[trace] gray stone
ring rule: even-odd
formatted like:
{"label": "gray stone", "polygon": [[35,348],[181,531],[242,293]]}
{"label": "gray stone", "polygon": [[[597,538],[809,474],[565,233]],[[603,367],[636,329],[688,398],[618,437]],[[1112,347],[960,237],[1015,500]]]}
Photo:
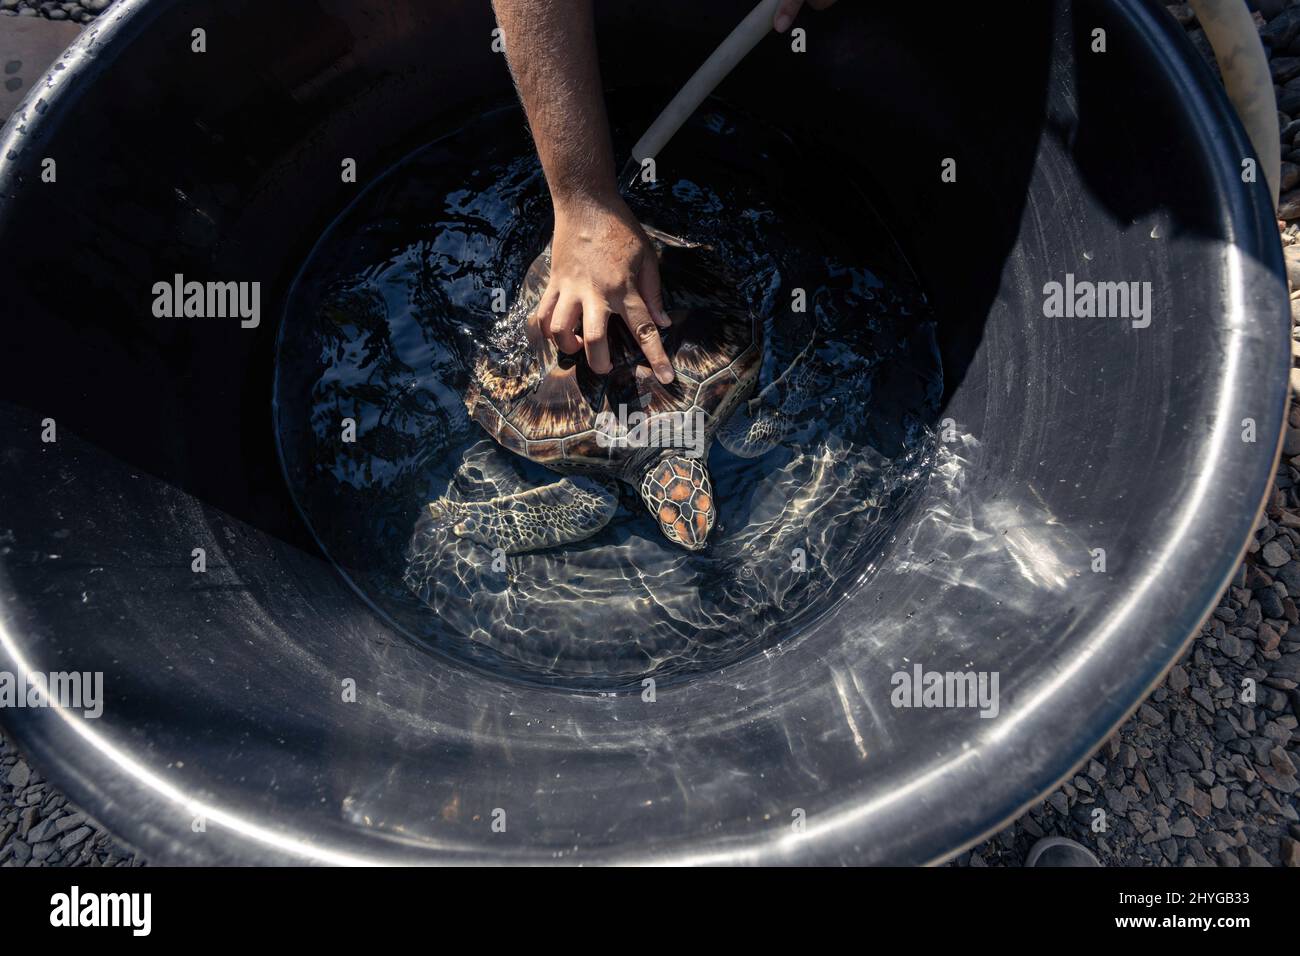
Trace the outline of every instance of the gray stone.
{"label": "gray stone", "polygon": [[57,832],[62,833],[79,826],[87,820],[86,814],[78,812],[59,818],[56,826]]}
{"label": "gray stone", "polygon": [[1270,676],[1300,682],[1300,653],[1292,652],[1281,656],[1270,669]]}
{"label": "gray stone", "polygon": [[1103,796],[1108,807],[1116,814],[1122,815],[1128,810],[1128,800],[1120,791],[1109,787],[1103,791]]}
{"label": "gray stone", "polygon": [[1300,784],[1294,776],[1282,774],[1275,770],[1271,766],[1257,765],[1256,770],[1261,781],[1274,790],[1287,795],[1293,794],[1300,788]]}
{"label": "gray stone", "polygon": [[1282,567],[1291,560],[1290,556],[1277,541],[1273,540],[1264,545],[1261,551],[1261,556],[1263,560],[1269,567],[1276,568]]}
{"label": "gray stone", "polygon": [[[18,832],[20,837],[26,838],[37,820],[38,808],[34,807],[28,807],[23,810],[19,819]],[[0,839],[0,846],[2,846],[4,841]]]}
{"label": "gray stone", "polygon": [[1216,740],[1225,743],[1239,736],[1240,736],[1223,716],[1215,716],[1213,723],[1213,733]]}
{"label": "gray stone", "polygon": [[[1246,628],[1253,630],[1262,622],[1263,616],[1262,608],[1258,600],[1249,600],[1246,610],[1241,620],[1241,624]],[[1247,637],[1243,633],[1242,638]]]}
{"label": "gray stone", "polygon": [[1276,57],[1268,61],[1274,84],[1282,84],[1295,77],[1300,75],[1300,57]]}
{"label": "gray stone", "polygon": [[1170,690],[1176,693],[1182,693],[1189,685],[1189,680],[1185,669],[1179,665],[1174,665],[1170,670],[1167,679],[1167,684]]}
{"label": "gray stone", "polygon": [[1261,606],[1261,611],[1266,618],[1277,620],[1282,619],[1285,615],[1285,606],[1283,600],[1270,588],[1256,592],[1257,599]]}
{"label": "gray stone", "polygon": [[27,786],[31,776],[31,771],[27,764],[20,759],[9,771],[7,778],[7,782],[16,789],[21,789]]}
{"label": "gray stone", "polygon": [[1283,837],[1280,844],[1282,863],[1286,866],[1295,868],[1300,866],[1300,841],[1291,837]]}
{"label": "gray stone", "polygon": [[1248,845],[1240,849],[1240,859],[1243,866],[1254,867],[1268,867],[1271,865],[1268,860],[1253,848]]}
{"label": "gray stone", "polygon": [[1275,650],[1278,646],[1280,642],[1280,636],[1272,626],[1266,623],[1261,623],[1257,630],[1259,649],[1264,652]]}
{"label": "gray stone", "polygon": [[1270,749],[1269,756],[1271,766],[1281,774],[1293,776],[1297,773],[1297,768],[1289,755],[1281,746]]}
{"label": "gray stone", "polygon": [[1173,766],[1178,769],[1195,770],[1201,769],[1202,765],[1201,759],[1191,747],[1183,740],[1175,740],[1169,744],[1169,756]]}
{"label": "gray stone", "polygon": [[[1300,8],[1293,7],[1283,11],[1271,20],[1260,30],[1259,34],[1262,41],[1273,50],[1280,51],[1288,47],[1300,34]],[[1286,109],[1279,104],[1279,109]]]}
{"label": "gray stone", "polygon": [[1253,7],[1258,11],[1265,21],[1270,21],[1281,13],[1290,5],[1291,0],[1255,0]]}
{"label": "gray stone", "polygon": [[[1275,570],[1275,577],[1286,586],[1288,594],[1300,594],[1300,560],[1292,560]],[[1287,438],[1288,443],[1293,440],[1293,434],[1296,435],[1295,441],[1300,442],[1300,429],[1288,429]],[[1288,249],[1300,249],[1300,246],[1293,246]],[[1300,454],[1299,450],[1291,455]]]}
{"label": "gray stone", "polygon": [[65,835],[58,843],[59,848],[65,851],[80,844],[83,841],[93,833],[91,828],[87,826],[83,826]]}
{"label": "gray stone", "polygon": [[32,827],[27,836],[30,841],[34,843],[39,843],[48,839],[57,834],[57,819],[47,817]]}

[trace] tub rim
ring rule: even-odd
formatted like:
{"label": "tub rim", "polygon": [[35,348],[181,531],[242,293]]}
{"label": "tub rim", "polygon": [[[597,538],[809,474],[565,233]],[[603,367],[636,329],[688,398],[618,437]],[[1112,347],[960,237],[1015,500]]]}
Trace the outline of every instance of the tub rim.
{"label": "tub rim", "polygon": [[[45,719],[45,712],[20,712],[14,718],[0,710],[0,721],[52,780],[127,843],[159,857],[201,862],[205,856],[152,821],[180,819],[177,813],[150,812],[152,807],[200,805],[83,721],[57,710],[60,720]],[[1272,210],[1262,181],[1246,188],[1222,172],[1254,153],[1224,93],[1171,18],[1151,0],[1110,0],[1143,45],[1155,54],[1185,94],[1187,115],[1222,161],[1220,176],[1228,202],[1222,217],[1233,242],[1227,253],[1240,261],[1226,268],[1244,279],[1243,260],[1254,260],[1285,289],[1285,271]],[[118,0],[106,15],[83,32],[36,84],[0,131],[0,216],[8,208],[8,185],[17,168],[24,126],[44,122],[35,112],[36,102],[44,99],[48,111],[72,85],[103,70],[100,52],[128,43],[170,4],[149,0]],[[828,821],[794,843],[765,834],[739,838],[720,851],[593,851],[593,860],[614,863],[811,863],[832,856],[838,847],[870,834],[873,818],[833,812],[848,818]],[[931,864],[950,859],[1002,829],[1065,780],[1134,713],[1161,682],[1199,630],[1199,624],[1179,641],[1169,641],[1167,663],[1146,675],[1146,691],[1130,705],[1111,709],[1109,724],[1085,755],[1076,756],[1048,787],[1036,787],[1018,805],[987,807],[954,774],[936,782],[939,799],[961,797],[969,813],[998,821],[928,857]],[[322,844],[313,833],[300,838],[217,809],[209,818],[228,825],[214,837],[223,855],[272,862],[312,862],[357,865],[408,862],[401,854],[360,854]],[[1283,407],[1267,474],[1244,539],[1234,554],[1215,554],[1218,582],[1198,616],[1201,624],[1209,617],[1245,553],[1269,495],[1287,424],[1285,408],[1290,382],[1283,376],[1278,398]],[[1231,469],[1218,462],[1207,468],[1205,496],[1212,497],[1247,486],[1260,468],[1258,461],[1235,459]],[[1266,310],[1242,299],[1241,321],[1232,328],[1229,340],[1245,344],[1251,337],[1267,338],[1270,320]],[[980,754],[985,760],[1014,762],[1029,733],[1023,728]],[[1043,718],[1067,716],[1085,697],[1077,687],[1044,705]],[[0,621],[0,659],[24,669],[23,649]],[[1226,434],[1236,430],[1220,419],[1213,428]],[[1290,317],[1285,295],[1278,311]],[[948,821],[948,832],[962,829],[957,821]]]}

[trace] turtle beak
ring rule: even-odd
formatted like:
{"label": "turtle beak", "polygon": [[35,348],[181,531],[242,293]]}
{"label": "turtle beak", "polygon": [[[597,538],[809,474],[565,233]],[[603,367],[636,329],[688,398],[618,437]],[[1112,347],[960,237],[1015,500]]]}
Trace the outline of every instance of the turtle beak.
{"label": "turtle beak", "polygon": [[647,472],[641,488],[643,500],[658,522],[662,533],[670,540],[692,551],[702,550],[715,523],[716,510],[710,478],[702,460],[677,456],[663,460]]}

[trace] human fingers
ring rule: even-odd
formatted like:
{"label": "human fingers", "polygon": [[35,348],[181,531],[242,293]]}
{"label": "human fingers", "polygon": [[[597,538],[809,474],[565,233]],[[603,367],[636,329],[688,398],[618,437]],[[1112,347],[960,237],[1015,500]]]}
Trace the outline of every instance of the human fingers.
{"label": "human fingers", "polygon": [[674,376],[672,366],[665,353],[658,328],[648,308],[640,296],[630,292],[623,301],[621,313],[625,322],[629,328],[660,383],[666,385],[672,383]]}

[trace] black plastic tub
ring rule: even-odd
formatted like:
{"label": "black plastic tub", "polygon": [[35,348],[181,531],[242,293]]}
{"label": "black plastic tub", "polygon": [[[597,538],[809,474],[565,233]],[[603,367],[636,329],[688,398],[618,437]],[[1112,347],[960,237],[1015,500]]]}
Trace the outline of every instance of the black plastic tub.
{"label": "black plastic tub", "polygon": [[[1250,146],[1204,65],[1156,2],[924,5],[847,3],[808,21],[810,53],[770,38],[718,93],[806,144],[828,144],[859,162],[937,309],[946,380],[939,422],[947,454],[876,570],[816,629],[729,668],[660,688],[657,701],[523,685],[434,656],[388,629],[317,551],[282,483],[270,414],[273,353],[283,295],[313,242],[356,192],[338,176],[341,156],[378,172],[447,121],[511,95],[487,3],[401,0],[122,0],[65,55],[5,127],[0,145],[0,274],[5,324],[0,379],[0,664],[6,671],[102,671],[106,706],[97,720],[54,709],[0,709],[0,719],[45,774],[112,829],[159,862],[393,861],[927,862],[943,859],[1003,824],[1082,762],[1160,679],[1224,587],[1260,509],[1283,431],[1290,351],[1283,265],[1266,190],[1239,175]],[[664,100],[751,5],[745,0],[598,3],[605,82]],[[175,275],[262,282],[261,325],[154,318],[152,286]],[[997,673],[1000,712],[892,706],[893,675],[915,667]],[[1044,286],[1073,281],[1151,283],[1150,318],[1046,317]],[[196,585],[191,550],[202,547],[210,570]],[[206,30],[206,53],[190,51],[194,29]],[[356,681],[357,702],[341,702],[343,680]],[[42,182],[43,159],[56,160],[57,181]],[[941,179],[944,158],[956,159],[956,183]],[[1096,28],[1106,30],[1106,52],[1090,52]]]}

